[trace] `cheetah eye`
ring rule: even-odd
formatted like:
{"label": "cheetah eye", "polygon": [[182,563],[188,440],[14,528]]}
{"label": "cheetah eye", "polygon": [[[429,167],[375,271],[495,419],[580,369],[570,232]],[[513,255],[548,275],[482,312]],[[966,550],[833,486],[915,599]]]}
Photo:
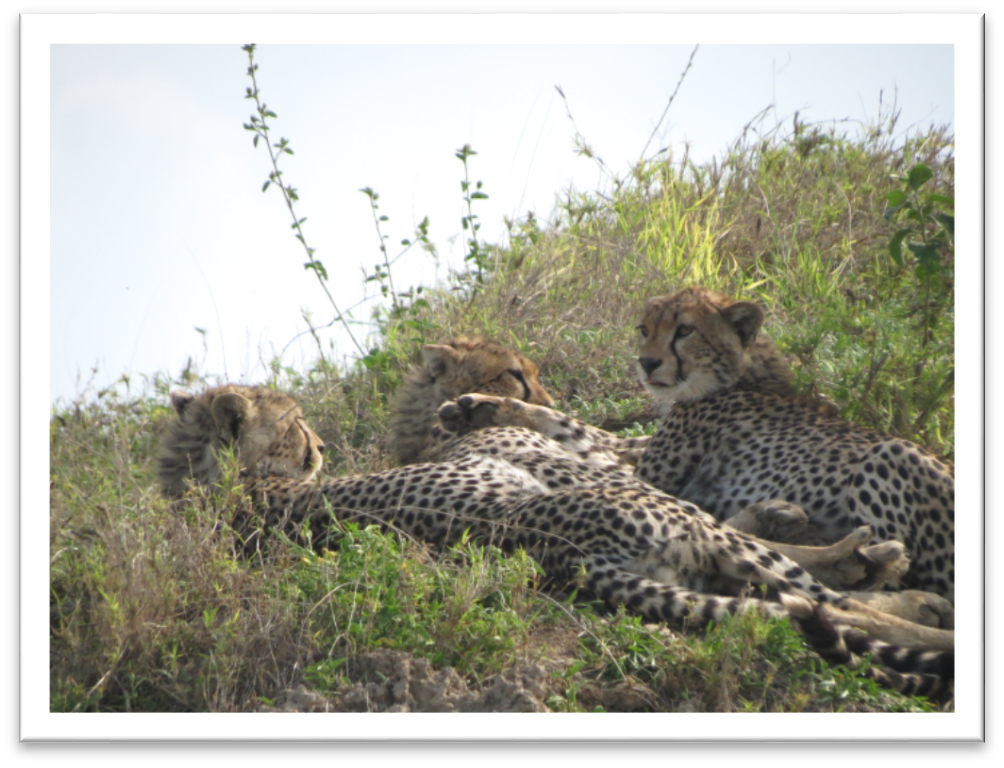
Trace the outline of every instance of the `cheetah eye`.
{"label": "cheetah eye", "polygon": [[639,332],[643,338],[648,338],[649,332],[645,325],[638,325],[636,328]]}
{"label": "cheetah eye", "polygon": [[692,334],[695,330],[694,326],[681,324],[677,327],[676,336],[678,338],[683,338],[688,336]]}

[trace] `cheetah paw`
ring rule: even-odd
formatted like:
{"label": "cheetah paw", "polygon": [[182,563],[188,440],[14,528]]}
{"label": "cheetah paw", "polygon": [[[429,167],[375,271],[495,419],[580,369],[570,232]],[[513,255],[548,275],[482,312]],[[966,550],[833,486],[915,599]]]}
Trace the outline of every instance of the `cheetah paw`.
{"label": "cheetah paw", "polygon": [[795,540],[804,530],[808,522],[808,516],[801,507],[781,499],[775,499],[749,505],[733,517],[726,520],[725,524],[737,530],[770,542],[790,542]]}
{"label": "cheetah paw", "polygon": [[508,398],[503,398],[479,394],[466,394],[456,400],[444,403],[437,413],[445,430],[459,434],[465,434],[475,430],[493,426],[500,426],[497,422],[497,415],[504,406],[512,407]]}

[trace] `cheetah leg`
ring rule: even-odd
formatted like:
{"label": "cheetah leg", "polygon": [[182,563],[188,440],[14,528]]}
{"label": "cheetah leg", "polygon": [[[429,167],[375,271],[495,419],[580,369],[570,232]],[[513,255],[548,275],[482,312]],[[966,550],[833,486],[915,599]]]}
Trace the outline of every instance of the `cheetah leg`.
{"label": "cheetah leg", "polygon": [[606,451],[621,463],[632,466],[636,465],[649,438],[623,438],[604,431],[547,407],[530,404],[517,400],[476,393],[471,393],[442,405],[438,414],[443,427],[448,431],[462,435],[478,429],[508,426],[525,428],[554,440],[570,453],[579,454],[585,452]]}
{"label": "cheetah leg", "polygon": [[[833,623],[862,630],[871,638],[895,645],[940,650],[954,650],[954,632],[923,626],[888,614],[825,587],[790,561],[769,552],[761,552],[757,557],[755,549],[738,555],[724,546],[717,553],[716,561],[721,574],[738,579],[744,579],[755,584],[765,584],[776,589],[785,605],[784,597],[800,594],[821,603],[815,610]],[[862,527],[857,533],[862,534],[868,528]]]}
{"label": "cheetah leg", "polygon": [[[882,639],[899,644],[924,645],[943,648],[947,642],[953,642],[954,634],[921,626],[886,614],[875,608],[826,587],[800,567],[764,546],[760,548],[740,550],[741,555],[724,545],[715,555],[716,571],[737,581],[768,585],[782,595],[797,594],[829,604],[832,609],[827,615],[834,622],[867,630],[895,627],[896,632],[887,631]],[[708,620],[719,620],[724,613],[735,613],[739,604],[733,599],[713,597],[700,594],[668,582],[673,578],[672,571],[665,566],[653,571],[659,574],[660,581],[648,579],[598,554],[585,559],[589,572],[587,585],[608,602],[623,603],[651,618],[677,619],[696,614]],[[698,608],[689,610],[685,607],[696,600],[703,601]],[[766,603],[769,612],[776,614],[774,603]],[[862,540],[866,540],[867,527],[858,534]]]}
{"label": "cheetah leg", "polygon": [[726,525],[760,539],[809,570],[820,580],[835,589],[879,590],[886,587],[895,588],[909,569],[910,561],[904,545],[899,542],[891,541],[860,547],[860,528],[840,541],[828,546],[810,546],[799,543],[808,522],[808,515],[799,506],[780,499],[751,504],[733,517],[722,522]]}
{"label": "cheetah leg", "polygon": [[828,605],[820,609],[834,624],[853,627],[863,631],[870,637],[887,643],[909,647],[920,647],[936,650],[954,650],[954,630],[940,629],[918,624],[878,610],[868,604],[849,598],[836,605]]}
{"label": "cheetah leg", "polygon": [[937,594],[916,590],[905,590],[898,592],[865,592],[855,591],[847,592],[848,596],[883,613],[890,614],[920,625],[949,630],[954,630],[954,606],[949,600]]}
{"label": "cheetah leg", "polygon": [[909,558],[902,542],[885,542],[875,545],[867,545],[873,536],[870,526],[861,526],[836,544],[823,547],[805,546],[773,541],[758,537],[761,543],[793,560],[830,588],[838,590],[852,589],[867,590],[881,589],[885,586],[895,587],[909,568]]}

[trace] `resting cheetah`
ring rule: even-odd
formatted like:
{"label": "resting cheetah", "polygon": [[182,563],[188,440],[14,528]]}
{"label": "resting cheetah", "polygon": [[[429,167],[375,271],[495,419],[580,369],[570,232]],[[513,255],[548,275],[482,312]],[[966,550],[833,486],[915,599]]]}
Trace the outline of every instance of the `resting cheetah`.
{"label": "resting cheetah", "polygon": [[[810,518],[800,543],[831,543],[864,524],[873,527],[876,542],[903,541],[913,562],[904,584],[942,595],[954,603],[954,476],[951,469],[908,441],[888,437],[837,418],[834,407],[823,400],[791,395],[789,368],[772,343],[759,333],[765,315],[754,303],[737,302],[721,293],[698,287],[648,301],[638,329],[642,343],[637,368],[645,388],[667,408],[662,425],[646,444],[635,476],[666,492],[697,505],[724,522],[752,504],[780,498],[803,507]],[[618,443],[618,438],[546,408],[529,408],[515,421],[483,419],[483,423],[517,423],[565,444],[598,445],[630,466],[639,442]]]}
{"label": "resting cheetah", "polygon": [[764,317],[761,308],[703,288],[689,288],[669,297],[649,300],[638,328],[642,343],[637,367],[645,387],[656,399],[673,404],[638,465],[636,475],[663,490],[690,500],[723,520],[756,501],[780,497],[803,507],[808,514],[811,533],[818,542],[835,541],[856,526],[872,525],[878,540],[900,540],[906,545],[913,563],[906,583],[954,599],[954,475],[948,468],[915,444],[855,426],[834,416],[830,406],[785,394],[773,381],[788,385],[783,359],[770,342],[759,336]]}
{"label": "resting cheetah", "polygon": [[[470,446],[465,456],[456,447],[450,462],[415,464],[376,474],[311,483],[320,459],[317,439],[303,423],[294,400],[256,389],[231,386],[195,397],[173,396],[180,423],[173,427],[163,447],[161,476],[169,493],[179,465],[187,465],[195,482],[208,483],[219,473],[214,461],[220,444],[232,443],[247,472],[245,486],[257,510],[254,519],[236,522],[254,547],[259,531],[280,528],[295,536],[308,520],[315,546],[325,545],[331,519],[376,524],[445,548],[459,542],[466,532],[477,542],[496,545],[509,553],[520,546],[539,562],[552,583],[576,584],[614,606],[622,604],[650,620],[705,623],[757,606],[773,617],[788,615],[782,604],[740,596],[748,583],[763,584],[782,599],[805,598],[791,604],[804,631],[834,657],[865,649],[894,671],[930,673],[895,680],[899,688],[930,693],[954,673],[954,651],[901,650],[871,638],[851,647],[844,638],[849,630],[834,631],[828,620],[844,621],[846,608],[857,623],[869,621],[893,634],[905,632],[927,648],[952,648],[953,634],[907,624],[871,610],[822,585],[794,562],[758,541],[714,522],[692,505],[645,487],[626,474],[621,480],[600,466],[556,456],[546,437],[511,427],[471,434],[456,442]],[[499,437],[513,441],[504,457],[497,453]],[[550,490],[557,475],[558,489]]]}
{"label": "resting cheetah", "polygon": [[[423,365],[411,371],[399,393],[391,423],[390,443],[402,464],[418,461],[445,461],[469,456],[475,445],[470,439],[455,439],[477,428],[490,426],[495,415],[483,408],[470,410],[439,409],[440,404],[471,391],[486,399],[507,396],[513,401],[546,408],[554,403],[539,380],[537,367],[527,358],[503,346],[481,338],[460,337],[441,344],[427,345],[422,349]],[[862,531],[856,531],[832,548],[810,548],[782,545],[785,527],[803,524],[808,519],[799,508],[776,501],[767,505],[753,505],[742,514],[730,519],[727,524],[753,536],[765,539],[832,589],[877,589],[896,584],[909,563],[904,553],[894,547],[863,548]],[[549,492],[563,488],[563,478],[574,477],[579,470],[574,463],[584,463],[589,475],[583,479],[593,483],[608,473],[621,482],[631,477],[630,469],[622,464],[626,452],[633,455],[639,441],[621,438],[584,425],[589,439],[568,441],[561,446],[569,456],[564,455],[552,444],[544,453],[554,465],[546,483]],[[513,451],[527,435],[488,429],[477,437],[477,449],[491,456],[502,457],[518,465],[527,462],[533,463],[542,452]],[[891,611],[911,620],[921,618],[921,607],[914,601]],[[513,421],[506,426],[528,426]]]}

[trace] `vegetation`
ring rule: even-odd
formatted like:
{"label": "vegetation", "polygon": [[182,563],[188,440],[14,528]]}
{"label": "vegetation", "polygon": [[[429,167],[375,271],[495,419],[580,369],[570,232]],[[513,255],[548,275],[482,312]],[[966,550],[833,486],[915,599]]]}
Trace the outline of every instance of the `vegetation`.
{"label": "vegetation", "polygon": [[[188,369],[176,382],[157,374],[136,394],[129,383],[55,408],[50,425],[51,491],[51,710],[56,711],[244,711],[275,704],[295,685],[305,685],[334,704],[353,683],[352,661],[364,654],[396,651],[456,670],[473,690],[511,669],[534,663],[545,671],[545,703],[556,711],[931,711],[933,704],[883,691],[857,674],[814,660],[789,625],[752,616],[680,633],[564,595],[542,592],[534,563],[467,544],[439,558],[420,545],[348,525],[336,551],[317,555],[288,541],[278,542],[265,562],[236,559],[224,524],[243,501],[236,468],[213,490],[175,506],[158,496],[154,480],[156,444],[170,415],[167,394],[177,384],[198,390],[208,380]],[[477,153],[463,147],[466,262],[447,284],[395,291],[375,191],[366,188],[380,241],[380,262],[372,278],[387,286],[376,333],[349,364],[321,357],[310,371],[274,366],[268,385],[288,390],[304,403],[311,424],[328,444],[326,474],[336,475],[388,468],[383,442],[390,398],[424,342],[461,333],[487,335],[534,358],[560,407],[590,421],[640,434],[654,429],[650,408],[631,372],[634,327],[643,300],[697,282],[760,302],[768,311],[767,331],[790,356],[800,389],[832,397],[846,418],[916,441],[951,461],[954,437],[953,138],[944,127],[898,134],[894,108],[868,129],[854,134],[793,119],[768,131],[756,120],[720,157],[704,165],[666,153],[641,160],[621,178],[608,170],[606,187],[592,192],[564,191],[546,223],[530,215],[509,223],[506,243],[482,243],[472,206],[484,194],[468,175]],[[294,192],[282,180],[276,161],[289,142],[273,142],[271,182],[281,187],[309,260],[305,266],[323,282],[328,275],[304,240]],[[254,87],[258,115],[249,128],[270,143],[264,120],[273,119]],[[427,244],[427,222],[403,248]]]}

